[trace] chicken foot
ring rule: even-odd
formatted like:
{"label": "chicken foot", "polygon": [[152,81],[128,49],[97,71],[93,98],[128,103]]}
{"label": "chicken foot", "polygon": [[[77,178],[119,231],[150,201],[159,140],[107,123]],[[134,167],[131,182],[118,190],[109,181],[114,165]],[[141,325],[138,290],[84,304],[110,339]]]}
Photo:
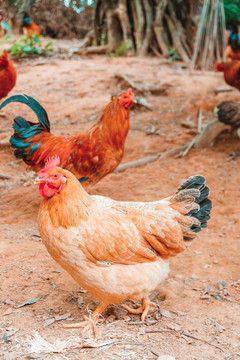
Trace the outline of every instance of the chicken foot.
{"label": "chicken foot", "polygon": [[79,328],[83,327],[83,331],[84,333],[89,330],[92,329],[94,337],[96,335],[95,326],[97,323],[103,321],[100,319],[99,318],[102,313],[107,307],[110,304],[100,303],[96,310],[93,313],[90,317],[84,316],[85,321],[80,322],[71,324],[66,324],[65,323],[64,328]]}
{"label": "chicken foot", "polygon": [[127,305],[123,305],[121,306],[129,312],[129,313],[136,314],[142,314],[141,316],[141,320],[144,321],[146,316],[147,315],[149,311],[151,306],[153,307],[157,307],[157,306],[154,302],[150,301],[149,297],[146,297],[142,299],[142,305],[135,309],[132,308]]}

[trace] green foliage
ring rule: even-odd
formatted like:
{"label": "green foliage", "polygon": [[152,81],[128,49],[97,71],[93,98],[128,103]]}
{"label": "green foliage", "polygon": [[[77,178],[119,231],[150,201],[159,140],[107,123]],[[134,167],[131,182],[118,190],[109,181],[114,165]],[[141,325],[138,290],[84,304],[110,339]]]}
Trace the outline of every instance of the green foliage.
{"label": "green foliage", "polygon": [[120,47],[114,52],[109,52],[109,56],[111,57],[124,56],[122,57],[127,56],[128,48],[127,44],[126,42],[122,42]]}
{"label": "green foliage", "polygon": [[174,49],[170,50],[168,53],[169,57],[168,60],[170,61],[177,60],[181,60],[181,57],[178,52]]}
{"label": "green foliage", "polygon": [[53,51],[52,44],[52,42],[48,42],[47,44],[43,46],[41,40],[42,35],[37,38],[34,34],[31,39],[29,39],[24,36],[23,36],[18,40],[14,40],[9,50],[8,49],[9,54],[13,57],[29,57],[43,55],[47,53],[48,52]]}
{"label": "green foliage", "polygon": [[122,42],[121,45],[116,51],[117,56],[127,56],[128,47],[127,46],[126,42]]}
{"label": "green foliage", "polygon": [[224,0],[224,6],[226,21],[227,24],[240,24],[240,0]]}

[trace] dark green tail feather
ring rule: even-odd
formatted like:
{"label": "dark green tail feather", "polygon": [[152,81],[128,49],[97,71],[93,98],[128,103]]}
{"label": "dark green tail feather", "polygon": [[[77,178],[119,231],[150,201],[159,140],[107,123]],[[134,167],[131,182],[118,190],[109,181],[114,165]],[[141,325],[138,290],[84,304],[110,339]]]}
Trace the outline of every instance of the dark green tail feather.
{"label": "dark green tail feather", "polygon": [[49,121],[48,116],[45,110],[36,100],[29,96],[25,95],[15,95],[6,99],[0,106],[0,110],[8,104],[12,102],[18,102],[23,103],[29,106],[35,113],[41,125],[49,132],[50,132],[50,125]]}

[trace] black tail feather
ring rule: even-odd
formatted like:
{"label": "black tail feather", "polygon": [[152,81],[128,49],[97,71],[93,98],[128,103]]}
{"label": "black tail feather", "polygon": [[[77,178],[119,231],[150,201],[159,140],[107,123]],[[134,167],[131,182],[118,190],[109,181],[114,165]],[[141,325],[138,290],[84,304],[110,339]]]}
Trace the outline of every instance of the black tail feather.
{"label": "black tail feather", "polygon": [[[190,216],[198,220],[191,225],[191,230],[196,233],[207,227],[207,222],[210,218],[210,214],[212,207],[212,203],[210,199],[208,199],[209,193],[210,193],[209,189],[205,184],[205,179],[202,175],[197,175],[189,178],[181,185],[175,195],[176,201],[182,201],[188,198],[192,198],[196,204],[199,204],[195,208],[187,213],[186,216]],[[186,236],[185,239],[186,240],[190,239],[191,237]]]}
{"label": "black tail feather", "polygon": [[223,123],[227,125],[229,125],[235,128],[236,128],[240,127],[240,103],[231,101],[224,101],[217,105],[216,112],[217,112],[218,120]]}

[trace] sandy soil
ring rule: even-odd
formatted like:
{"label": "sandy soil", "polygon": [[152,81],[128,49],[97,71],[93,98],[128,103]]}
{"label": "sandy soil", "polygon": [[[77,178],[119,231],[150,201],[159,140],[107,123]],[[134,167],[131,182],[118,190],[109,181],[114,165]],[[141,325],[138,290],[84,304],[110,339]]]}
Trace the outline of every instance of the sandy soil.
{"label": "sandy soil", "polygon": [[[82,335],[80,331],[63,329],[63,323],[81,320],[84,315],[96,308],[97,302],[74,282],[49,256],[39,237],[36,222],[40,199],[37,187],[33,185],[34,172],[27,171],[24,163],[15,158],[10,147],[0,145],[0,172],[9,175],[9,179],[0,179],[0,358],[5,360],[19,359],[157,359],[166,354],[178,360],[240,359],[239,293],[240,283],[239,256],[240,235],[239,208],[239,155],[240,147],[238,142],[223,140],[211,148],[190,151],[184,158],[166,158],[143,167],[109,175],[91,190],[91,194],[100,194],[120,200],[149,201],[164,197],[174,193],[180,181],[198,172],[205,176],[210,187],[213,204],[212,216],[207,230],[203,230],[187,250],[171,260],[171,270],[168,278],[162,285],[162,293],[154,295],[159,307],[150,314],[145,323],[141,324],[139,316],[130,315],[118,305],[110,306],[103,315],[104,322],[97,326],[97,338],[93,339],[91,334]],[[213,109],[221,100],[239,100],[238,91],[216,94],[214,88],[225,85],[221,74],[193,72],[183,68],[181,63],[167,64],[156,58],[139,59],[135,58],[75,57],[68,59],[64,56],[24,61],[16,64],[18,75],[17,85],[10,95],[23,93],[33,96],[47,109],[53,130],[56,134],[66,134],[89,128],[113,94],[119,93],[121,88],[114,78],[115,73],[123,72],[140,84],[157,86],[163,82],[170,84],[167,94],[162,96],[148,95],[147,100],[153,110],[133,109],[131,116],[131,127],[126,143],[124,162],[140,158],[154,152],[161,152],[191,140],[197,127],[198,111],[202,108],[204,125],[214,118]],[[4,109],[6,116],[1,118],[0,140],[4,141],[10,136],[13,116],[20,115],[36,121],[33,113],[23,104],[12,104]],[[30,299],[40,299],[32,305],[18,307]],[[190,123],[190,128],[182,126],[186,122]]]}

